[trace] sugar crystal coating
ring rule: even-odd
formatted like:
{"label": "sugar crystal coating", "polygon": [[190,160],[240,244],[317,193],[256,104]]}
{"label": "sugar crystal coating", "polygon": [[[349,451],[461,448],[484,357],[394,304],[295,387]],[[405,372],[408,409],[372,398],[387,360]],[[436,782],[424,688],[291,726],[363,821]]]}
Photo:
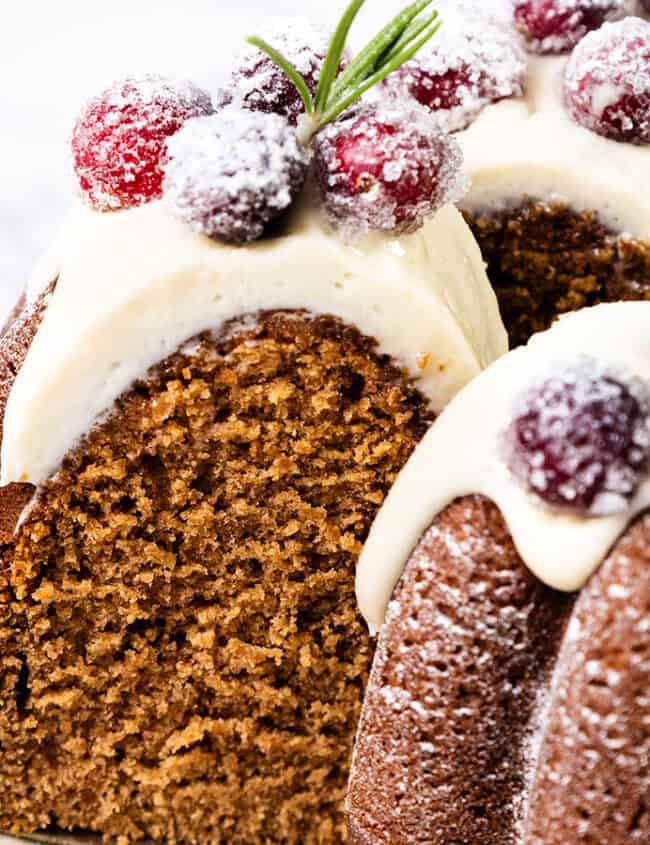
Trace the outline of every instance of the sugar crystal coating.
{"label": "sugar crystal coating", "polygon": [[629,17],[622,21],[603,25],[601,29],[586,36],[573,52],[566,69],[564,83],[565,101],[574,120],[582,126],[598,134],[615,140],[638,144],[650,144],[650,23],[636,17]]}
{"label": "sugar crystal coating", "polygon": [[630,6],[630,0],[514,0],[514,16],[515,24],[525,37],[528,48],[532,51],[545,54],[567,52],[579,42],[588,32],[598,29],[604,22],[620,19],[628,13]]}
{"label": "sugar crystal coating", "polygon": [[607,368],[592,358],[585,357],[578,361],[562,366],[530,386],[518,399],[511,424],[505,434],[504,449],[509,468],[521,484],[548,505],[601,515],[624,511],[635,491],[646,468],[650,451],[650,394],[647,385],[628,373]]}
{"label": "sugar crystal coating", "polygon": [[450,136],[440,133],[436,122],[428,112],[411,102],[388,101],[376,106],[367,106],[351,116],[327,127],[316,138],[316,157],[317,173],[325,205],[333,222],[349,230],[364,231],[373,229],[396,233],[413,231],[420,228],[425,218],[447,203],[460,197],[463,185],[460,177],[461,154],[457,144]]}
{"label": "sugar crystal coating", "polygon": [[527,58],[515,30],[504,23],[462,8],[442,15],[443,24],[437,35],[421,49],[416,56],[388,77],[384,84],[385,89],[398,95],[410,95],[435,115],[441,129],[445,131],[457,131],[469,125],[486,105],[512,96],[520,96],[524,91],[527,73]]}
{"label": "sugar crystal coating", "polygon": [[214,116],[189,121],[169,142],[169,161],[165,167],[164,194],[174,213],[196,232],[233,243],[246,243],[261,237],[269,224],[287,209],[303,185],[309,158],[307,151],[297,141],[295,132],[284,119],[276,115],[242,110],[229,106]]}
{"label": "sugar crystal coating", "polygon": [[[304,105],[295,87],[285,74],[261,51],[250,44],[234,60],[234,69],[217,98],[217,106],[235,104],[250,110],[283,115],[294,125],[304,110]],[[328,47],[329,37],[326,32],[315,27],[307,19],[296,17],[276,19],[261,28],[258,34],[287,58],[303,77],[310,91],[314,96],[322,66]]]}
{"label": "sugar crystal coating", "polygon": [[166,141],[190,118],[213,113],[210,96],[191,82],[169,80],[159,76],[149,75],[138,78],[128,78],[117,82],[87,103],[75,124],[71,141],[73,164],[83,197],[96,209],[106,210],[132,207],[160,197],[162,193],[163,166],[166,158]]}

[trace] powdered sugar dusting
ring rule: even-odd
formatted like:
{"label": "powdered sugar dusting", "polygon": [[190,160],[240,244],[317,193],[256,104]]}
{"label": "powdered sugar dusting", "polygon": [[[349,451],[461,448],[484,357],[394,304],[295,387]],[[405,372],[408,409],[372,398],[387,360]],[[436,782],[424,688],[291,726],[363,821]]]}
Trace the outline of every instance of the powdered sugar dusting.
{"label": "powdered sugar dusting", "polygon": [[288,208],[304,182],[308,161],[308,153],[298,142],[294,131],[283,118],[276,115],[244,111],[230,107],[211,117],[189,121],[169,143],[170,160],[165,169],[164,193],[175,214],[197,232],[232,242],[244,243],[261,237],[269,223]]}
{"label": "powdered sugar dusting", "polygon": [[[217,106],[233,103],[247,109],[285,115],[293,125],[305,108],[294,86],[281,70],[257,48],[249,45],[233,60],[234,71],[218,97]],[[315,93],[320,73],[329,42],[329,34],[303,17],[274,19],[261,27],[258,34],[286,57],[304,78],[311,93]]]}
{"label": "powdered sugar dusting", "polygon": [[462,129],[469,125],[487,104],[506,98],[523,94],[527,73],[527,59],[519,38],[512,27],[502,22],[461,6],[459,10],[442,12],[443,24],[439,32],[417,55],[389,77],[384,84],[388,92],[410,95],[433,113],[440,128],[448,132]]}
{"label": "powdered sugar dusting", "polygon": [[530,720],[538,705],[538,688],[547,679],[548,663],[572,600],[547,592],[522,566],[492,504],[471,496],[458,501],[436,519],[417,545],[390,605],[381,634],[360,725],[348,799],[349,814],[369,842],[402,842],[408,845],[453,841],[474,842],[510,842],[522,783],[521,778]]}
{"label": "powdered sugar dusting", "polygon": [[566,52],[578,43],[587,33],[600,27],[604,22],[618,20],[635,10],[635,0],[514,0],[514,21],[525,37],[528,49],[538,53],[549,54]]}
{"label": "powdered sugar dusting", "polygon": [[650,394],[646,384],[631,374],[607,367],[594,359],[585,357],[574,363],[554,368],[550,374],[534,384],[517,400],[513,421],[505,437],[504,446],[509,467],[517,479],[547,504],[587,511],[593,515],[606,515],[625,511],[646,467],[650,450]]}
{"label": "powdered sugar dusting", "polygon": [[565,72],[565,98],[569,111],[577,123],[599,134],[616,140],[639,144],[650,144],[650,23],[639,18],[630,17],[618,23],[606,24],[599,30],[587,36],[573,52]]}
{"label": "powdered sugar dusting", "polygon": [[160,197],[162,190],[163,167],[166,156],[166,140],[190,118],[211,113],[213,109],[209,95],[189,81],[173,81],[159,76],[150,75],[118,82],[87,103],[78,119],[73,131],[71,142],[74,166],[84,198],[97,209],[115,209],[129,207]]}
{"label": "powdered sugar dusting", "polygon": [[325,128],[316,138],[316,148],[319,179],[326,207],[333,222],[352,233],[372,229],[394,232],[414,231],[421,226],[425,218],[447,203],[458,199],[464,191],[465,184],[460,174],[461,156],[460,149],[454,140],[440,133],[436,121],[423,109],[411,102],[390,99],[375,106],[367,106],[351,116]]}
{"label": "powdered sugar dusting", "polygon": [[650,840],[650,819],[646,806],[650,752],[650,700],[647,681],[650,676],[650,650],[648,632],[650,613],[650,572],[647,555],[650,521],[646,515],[628,532],[578,598],[571,625],[560,652],[550,687],[543,720],[538,724],[536,740],[537,752],[530,787],[531,800],[523,819],[523,841],[534,843],[558,841],[562,831],[567,832],[567,819],[575,819],[576,830],[570,841],[607,843],[618,842],[642,845]]}

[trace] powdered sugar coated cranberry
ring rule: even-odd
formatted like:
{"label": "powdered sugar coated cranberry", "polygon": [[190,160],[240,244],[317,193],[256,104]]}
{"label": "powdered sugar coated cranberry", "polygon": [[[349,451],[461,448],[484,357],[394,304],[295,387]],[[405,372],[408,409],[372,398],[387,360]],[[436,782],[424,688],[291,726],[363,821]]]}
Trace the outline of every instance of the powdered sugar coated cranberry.
{"label": "powdered sugar coated cranberry", "polygon": [[636,17],[629,17],[619,22],[606,24],[599,30],[588,35],[575,49],[566,68],[564,84],[566,105],[577,123],[603,136],[616,140],[639,144],[650,144],[650,23]]}
{"label": "powdered sugar coated cranberry", "polygon": [[[235,104],[247,109],[283,115],[294,125],[304,110],[304,105],[295,87],[283,72],[260,49],[249,45],[234,61],[234,70],[217,99],[217,106]],[[327,33],[315,27],[306,19],[297,17],[276,20],[261,28],[260,36],[283,54],[296,68],[303,77],[311,93],[315,93],[321,69],[328,47],[329,37]]]}
{"label": "powdered sugar coated cranberry", "polygon": [[166,157],[166,141],[190,118],[213,112],[210,96],[190,82],[175,82],[159,76],[150,75],[139,78],[129,78],[116,83],[88,102],[75,124],[71,141],[73,164],[83,196],[96,208],[101,210],[127,208],[160,197],[162,192],[163,165]]}
{"label": "powdered sugar coated cranberry", "polygon": [[514,0],[514,18],[516,25],[525,37],[530,50],[541,53],[560,53],[568,51],[580,41],[588,32],[598,29],[604,22],[620,19],[630,12],[630,0]]}
{"label": "powdered sugar coated cranberry", "polygon": [[376,229],[393,232],[413,231],[421,226],[425,218],[446,203],[458,198],[462,192],[462,181],[459,177],[461,158],[460,150],[452,138],[439,132],[435,120],[424,109],[393,100],[374,106],[367,106],[358,113],[327,127],[317,136],[315,145],[318,177],[325,205],[333,221],[350,230]]}
{"label": "powdered sugar coated cranberry", "polygon": [[229,107],[213,116],[191,120],[168,143],[170,159],[165,167],[164,194],[175,214],[196,232],[229,242],[246,243],[261,237],[267,226],[288,208],[304,182],[309,158],[307,152],[297,141],[295,132],[284,119],[276,115],[252,112]]}
{"label": "powdered sugar coated cranberry", "polygon": [[531,386],[519,399],[514,412],[514,418],[505,439],[507,461],[515,477],[528,489],[549,505],[597,514],[609,514],[625,510],[646,468],[650,451],[650,413],[648,387],[630,374],[610,370],[591,358],[586,357],[576,363],[566,365]]}
{"label": "powdered sugar coated cranberry", "polygon": [[506,24],[462,7],[455,11],[445,12],[441,30],[416,56],[388,77],[384,85],[389,92],[398,95],[410,95],[434,114],[441,129],[449,132],[465,128],[487,104],[523,93],[527,74],[527,58],[515,30]]}

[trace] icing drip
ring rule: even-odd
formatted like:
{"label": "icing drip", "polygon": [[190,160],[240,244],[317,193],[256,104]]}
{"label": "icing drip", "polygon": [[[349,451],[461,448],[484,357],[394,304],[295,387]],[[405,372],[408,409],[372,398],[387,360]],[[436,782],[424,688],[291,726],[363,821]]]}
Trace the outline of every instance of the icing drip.
{"label": "icing drip", "polygon": [[387,604],[411,551],[436,515],[455,499],[468,494],[481,494],[493,500],[502,511],[517,548],[526,564],[544,583],[559,590],[572,591],[581,588],[603,560],[612,544],[635,516],[650,506],[650,478],[646,472],[627,506],[611,514],[584,516],[546,507],[511,474],[503,455],[503,433],[509,428],[519,395],[540,377],[588,355],[614,371],[620,368],[647,383],[650,378],[650,302],[628,302],[596,306],[561,318],[552,329],[535,336],[526,347],[515,350],[492,365],[456,397],[426,435],[399,476],[375,522],[361,556],[357,573],[357,594],[360,607],[373,633],[382,625]]}

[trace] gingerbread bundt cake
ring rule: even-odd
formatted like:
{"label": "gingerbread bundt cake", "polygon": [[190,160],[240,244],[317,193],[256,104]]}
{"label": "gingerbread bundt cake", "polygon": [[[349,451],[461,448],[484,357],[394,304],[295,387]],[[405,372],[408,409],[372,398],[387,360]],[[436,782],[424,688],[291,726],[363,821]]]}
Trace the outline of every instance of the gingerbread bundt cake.
{"label": "gingerbread bundt cake", "polygon": [[650,302],[601,305],[563,317],[555,327],[496,362],[455,398],[426,435],[394,485],[373,526],[358,567],[359,603],[371,626],[381,631],[359,729],[348,796],[351,841],[357,845],[392,843],[499,845],[627,845],[650,842],[650,515]]}
{"label": "gingerbread bundt cake", "polygon": [[[258,72],[268,85],[264,99],[232,103],[215,113],[206,93],[152,77],[122,82],[89,103],[73,132],[73,156],[84,202],[72,211],[55,248],[43,261],[0,341],[1,480],[0,624],[0,829],[18,834],[57,830],[100,834],[107,841],[151,840],[193,843],[339,843],[345,841],[344,799],[351,751],[373,647],[354,599],[354,566],[374,515],[409,454],[448,399],[506,349],[506,337],[477,245],[460,213],[452,206],[459,158],[455,143],[436,133],[427,113],[389,109],[356,111],[353,123],[323,128],[311,150],[319,172],[308,179],[309,151],[297,139],[284,85],[275,85],[275,67],[257,51],[252,78],[247,64],[237,78],[248,85]],[[299,45],[298,67],[322,67],[317,40]],[[413,9],[388,33],[407,44]],[[364,154],[378,175],[356,179]]]}
{"label": "gingerbread bundt cake", "polygon": [[504,9],[510,9],[507,19],[487,20],[479,3],[465,0],[459,4],[442,1],[443,26],[438,37],[385,83],[389,90],[409,94],[430,110],[443,128],[457,133],[471,187],[460,203],[483,252],[513,346],[524,343],[532,333],[549,327],[556,314],[603,302],[650,297],[650,24],[645,6],[633,0],[503,0]]}

